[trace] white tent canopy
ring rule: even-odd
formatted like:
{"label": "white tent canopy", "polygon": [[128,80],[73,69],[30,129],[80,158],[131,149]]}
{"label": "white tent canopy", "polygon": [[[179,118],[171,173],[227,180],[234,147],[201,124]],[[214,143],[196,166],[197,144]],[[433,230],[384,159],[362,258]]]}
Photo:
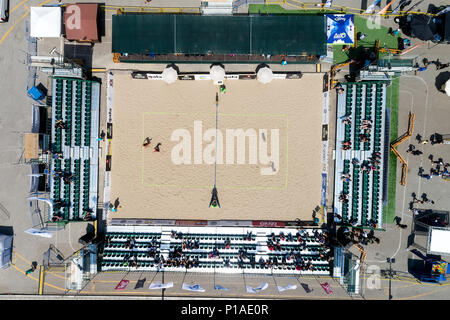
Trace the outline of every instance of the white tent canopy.
{"label": "white tent canopy", "polygon": [[271,69],[267,67],[263,67],[259,69],[257,73],[257,78],[260,82],[265,84],[271,82],[273,79],[273,73]]}
{"label": "white tent canopy", "polygon": [[169,84],[173,83],[177,80],[178,76],[178,74],[176,70],[172,67],[168,67],[164,69],[162,73],[162,77],[165,82]]}
{"label": "white tent canopy", "polygon": [[446,82],[445,87],[445,91],[448,96],[450,96],[450,79]]}
{"label": "white tent canopy", "polygon": [[31,27],[30,34],[31,37],[61,37],[61,26],[62,22],[61,9],[60,7],[31,7],[31,14],[30,23]]}
{"label": "white tent canopy", "polygon": [[225,76],[225,69],[218,65],[215,65],[211,67],[210,72],[211,79],[214,81],[223,81]]}
{"label": "white tent canopy", "polygon": [[430,227],[428,234],[428,244],[427,253],[437,254],[442,255],[450,255],[450,228],[434,227]]}

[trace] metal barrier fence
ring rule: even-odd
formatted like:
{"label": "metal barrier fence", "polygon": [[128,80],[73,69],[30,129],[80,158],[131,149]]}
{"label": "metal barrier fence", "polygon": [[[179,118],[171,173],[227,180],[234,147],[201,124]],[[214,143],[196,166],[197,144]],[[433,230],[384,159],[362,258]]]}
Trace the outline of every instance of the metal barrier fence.
{"label": "metal barrier fence", "polygon": [[124,13],[174,13],[195,14],[200,14],[200,7],[148,7],[126,6],[103,5],[99,7],[105,11],[115,11],[119,10]]}
{"label": "metal barrier fence", "polygon": [[[270,0],[264,0],[266,6],[267,5],[275,4],[282,5],[286,5],[294,8],[297,10],[311,11],[319,13],[321,12],[326,13],[332,13],[353,14],[363,16],[373,16],[377,14],[371,14],[365,13],[365,10],[361,9],[344,6],[336,5],[332,5],[328,8],[323,8],[324,4],[318,3],[301,2],[296,0],[278,0],[274,1]],[[392,14],[388,11],[380,16],[384,17],[389,16],[395,17],[396,16],[403,16],[406,14],[424,14],[430,16],[436,16],[436,14],[432,14],[428,13],[411,11],[400,11],[396,14]]]}
{"label": "metal barrier fence", "polygon": [[[261,0],[264,1],[264,5],[285,5],[293,8],[293,10],[305,11],[305,13],[332,13],[351,14],[368,17],[378,15],[365,13],[365,10],[351,7],[336,5],[332,4],[329,8],[325,8],[324,4],[318,3],[301,2],[297,0]],[[107,12],[115,12],[119,10],[123,13],[165,13],[194,14],[200,14],[201,12],[200,7],[151,7],[129,6],[101,5],[100,8]],[[403,16],[406,14],[422,14],[430,16],[436,16],[436,14],[412,11],[400,11],[393,15],[389,10],[380,16],[387,17]],[[259,1],[246,0],[245,2],[249,5],[254,4],[259,4]]]}

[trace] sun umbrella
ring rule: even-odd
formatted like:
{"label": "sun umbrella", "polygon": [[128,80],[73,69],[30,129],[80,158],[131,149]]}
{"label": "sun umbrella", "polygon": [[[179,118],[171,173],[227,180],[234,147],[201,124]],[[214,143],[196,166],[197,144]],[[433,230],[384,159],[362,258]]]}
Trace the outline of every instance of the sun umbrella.
{"label": "sun umbrella", "polygon": [[450,80],[448,80],[445,85],[445,91],[448,96],[450,96]]}
{"label": "sun umbrella", "polygon": [[266,84],[272,81],[273,79],[273,73],[271,69],[267,67],[262,67],[264,68],[260,68],[257,73],[257,79],[262,83]]}
{"label": "sun umbrella", "polygon": [[178,74],[176,70],[172,67],[167,67],[169,68],[165,68],[162,73],[162,77],[165,82],[169,84],[173,83],[177,80],[178,76]]}
{"label": "sun umbrella", "polygon": [[214,81],[222,81],[224,80],[225,72],[224,68],[218,65],[215,65],[211,67],[210,72],[211,79]]}

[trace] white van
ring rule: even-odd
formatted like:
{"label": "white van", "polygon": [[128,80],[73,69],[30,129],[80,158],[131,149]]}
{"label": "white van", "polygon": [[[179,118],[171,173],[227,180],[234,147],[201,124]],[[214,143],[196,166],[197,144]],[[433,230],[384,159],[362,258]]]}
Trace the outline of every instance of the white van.
{"label": "white van", "polygon": [[8,21],[9,19],[9,0],[0,0],[0,23],[4,23]]}

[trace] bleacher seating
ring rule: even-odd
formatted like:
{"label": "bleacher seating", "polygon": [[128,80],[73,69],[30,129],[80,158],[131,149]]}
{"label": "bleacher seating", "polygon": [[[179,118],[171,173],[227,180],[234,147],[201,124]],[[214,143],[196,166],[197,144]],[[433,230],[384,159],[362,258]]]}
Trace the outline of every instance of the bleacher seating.
{"label": "bleacher seating", "polygon": [[[55,201],[60,200],[64,202],[65,206],[53,210],[52,215],[60,213],[64,221],[83,220],[85,210],[93,210],[90,206],[91,166],[90,156],[91,136],[97,137],[97,132],[90,132],[98,127],[93,125],[92,118],[93,82],[79,79],[60,78],[56,77],[53,80],[53,108],[51,148],[54,153],[63,154],[63,159],[52,159],[51,168],[53,172],[61,172],[74,175],[71,183],[64,183],[63,179],[52,177],[51,190],[51,199]],[[57,129],[54,123],[62,119],[65,129]],[[98,89],[96,95],[100,94]],[[99,99],[96,98],[96,105]]]}
{"label": "bleacher seating", "polygon": [[[354,83],[343,83],[344,94],[338,95],[337,130],[337,138],[336,145],[340,146],[343,142],[350,142],[351,149],[337,152],[336,161],[336,170],[340,173],[335,175],[335,200],[336,212],[342,216],[343,222],[347,223],[352,220],[363,226],[371,225],[371,220],[375,221],[380,227],[382,223],[382,180],[384,149],[384,123],[386,87],[387,82],[367,81]],[[364,119],[371,124],[370,130],[361,128]],[[343,116],[351,116],[351,124],[342,122]],[[380,153],[376,156],[379,163],[373,162],[375,153]],[[361,141],[362,133],[367,137],[367,141]],[[344,194],[348,200],[338,200]],[[352,164],[354,158],[358,159],[358,163]],[[342,175],[349,175],[350,178],[342,178]]]}
{"label": "bleacher seating", "polygon": [[[285,231],[285,229],[268,229],[264,234],[260,231],[252,233],[251,238],[247,239],[247,233],[191,233],[185,229],[177,231],[183,234],[173,236],[163,232],[147,231],[135,232],[107,232],[101,261],[102,270],[155,271],[162,267],[167,271],[197,272],[250,273],[269,273],[310,274],[330,275],[330,266],[328,260],[329,247],[325,243],[326,238],[321,229],[317,230],[317,234],[311,229],[303,231],[302,235],[297,234],[296,230]],[[270,249],[267,244],[272,240],[271,232],[275,232],[276,239],[280,244],[280,250]],[[186,247],[187,242],[197,242],[197,247]],[[286,239],[289,233],[293,236],[291,240]],[[281,230],[285,236],[284,241],[280,234]]]}

